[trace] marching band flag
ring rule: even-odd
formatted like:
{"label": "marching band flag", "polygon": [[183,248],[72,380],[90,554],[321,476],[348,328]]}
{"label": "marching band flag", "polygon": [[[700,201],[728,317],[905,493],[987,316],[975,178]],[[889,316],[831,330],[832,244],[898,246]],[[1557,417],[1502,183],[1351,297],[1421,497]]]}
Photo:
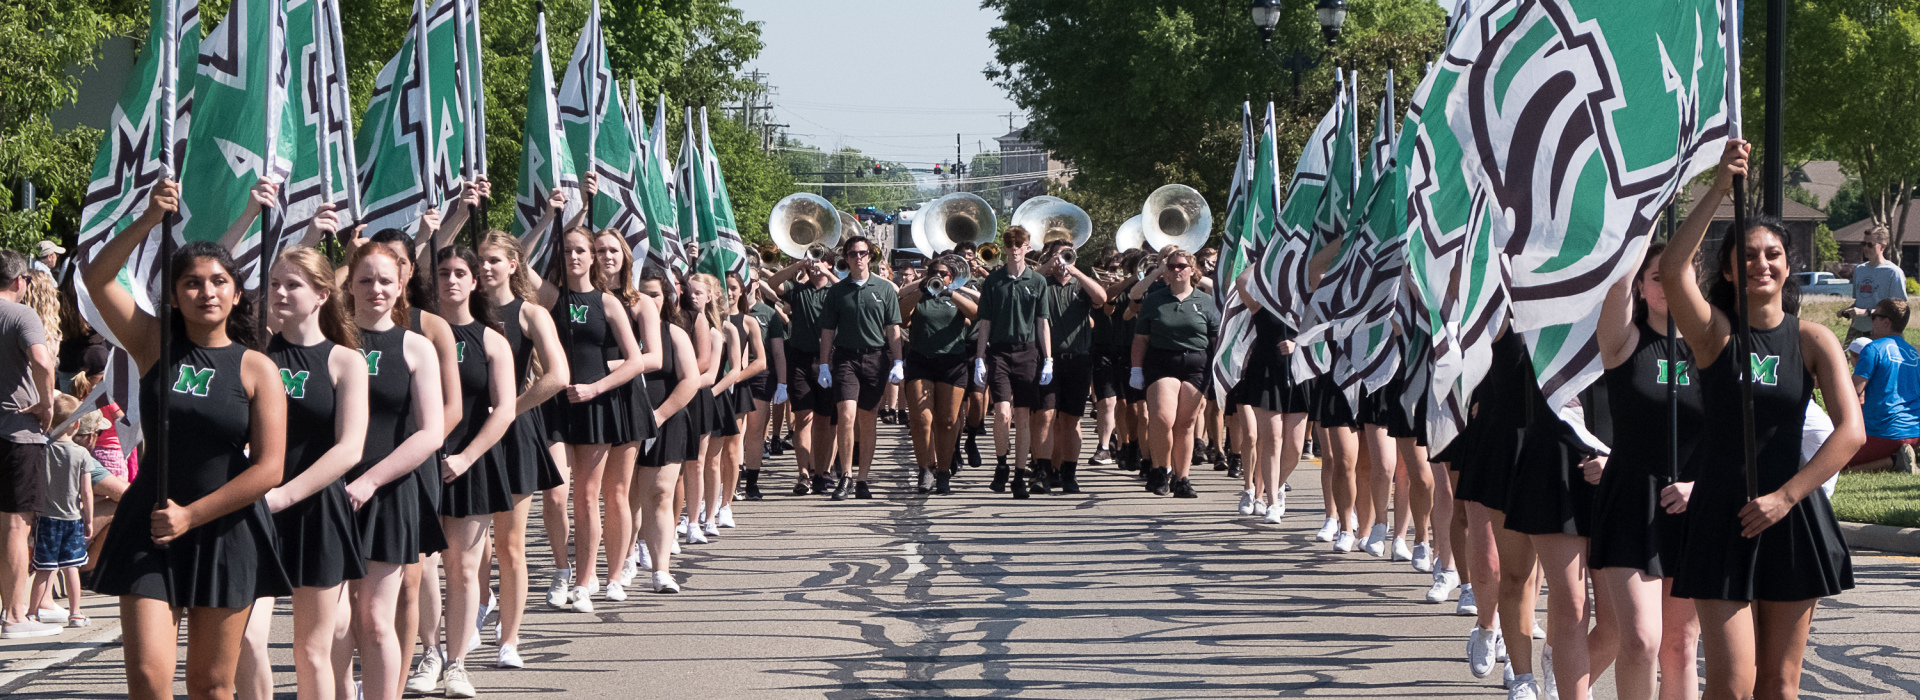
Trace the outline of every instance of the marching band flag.
{"label": "marching band flag", "polygon": [[334,22],[336,0],[289,0],[287,7],[287,45],[293,80],[288,112],[292,119],[289,140],[295,152],[291,170],[281,190],[282,235],[274,247],[277,251],[296,244],[313,244],[318,237],[310,225],[322,204],[333,204],[344,231],[354,223],[348,203],[352,200],[352,168],[346,159],[351,151],[351,124],[347,110],[346,77],[339,70],[342,63],[335,60],[340,43]]}
{"label": "marching band flag", "polygon": [[549,266],[549,254],[553,247],[551,231],[532,231],[547,210],[547,202],[555,189],[571,191],[568,208],[576,211],[579,205],[578,186],[572,152],[560,123],[560,114],[555,95],[547,37],[545,13],[541,11],[536,20],[535,36],[527,82],[527,97],[520,173],[512,234],[526,243],[528,269],[543,275]]}
{"label": "marching band flag", "polygon": [[460,11],[460,29],[463,46],[461,50],[463,83],[468,93],[464,102],[471,117],[468,121],[467,139],[471,146],[469,157],[474,175],[484,176],[488,173],[486,143],[487,135],[483,48],[479,10],[480,0],[462,0]]}
{"label": "marching band flag", "polygon": [[[596,196],[589,206],[592,215],[588,225],[596,231],[609,229],[619,231],[639,261],[647,258],[649,245],[646,223],[637,192],[641,164],[617,82],[613,79],[603,35],[599,1],[594,1],[563,79],[558,100],[561,122],[576,166],[591,169],[597,176]],[[633,268],[636,283],[642,267],[636,264]]]}
{"label": "marching band flag", "polygon": [[435,160],[434,139],[429,137],[429,84],[424,71],[427,11],[420,0],[415,0],[409,31],[397,52],[378,73],[355,144],[359,168],[357,177],[363,205],[362,218],[370,234],[389,228],[407,230],[415,226],[424,213],[437,204],[439,192],[430,191]]}
{"label": "marching band flag", "polygon": [[[700,221],[703,215],[702,208],[710,204],[699,196],[696,181],[702,169],[703,160],[695,142],[693,111],[691,107],[686,107],[682,142],[675,176],[676,212],[677,230],[682,238],[682,254],[684,255],[686,237],[691,236],[695,242],[703,244]],[[703,249],[696,252],[701,255],[707,252]],[[688,260],[689,266],[695,261]]]}
{"label": "marching band flag", "polygon": [[650,263],[678,273],[687,270],[688,264],[680,236],[682,229],[679,225],[679,189],[673,156],[666,144],[668,126],[665,95],[658,96],[654,120],[650,132],[645,184],[643,199],[649,206],[649,234],[655,238],[648,258]]}
{"label": "marching band flag", "polygon": [[[1250,197],[1257,167],[1254,163],[1254,136],[1250,104],[1243,102],[1242,144],[1231,184],[1223,237],[1221,262],[1216,270],[1215,299],[1222,312],[1221,333],[1211,367],[1215,399],[1222,402],[1242,375],[1250,345],[1254,339],[1250,314],[1234,289],[1235,284],[1250,262],[1249,248],[1253,238],[1249,233]],[[1271,128],[1271,103],[1265,128]],[[1272,148],[1271,139],[1262,141],[1263,148]]]}
{"label": "marching band flag", "polygon": [[1344,240],[1339,255],[1316,290],[1312,302],[1319,316],[1327,320],[1336,350],[1333,377],[1343,389],[1353,391],[1361,384],[1375,392],[1393,378],[1399,357],[1394,326],[1403,267],[1404,198],[1395,198],[1398,185],[1394,122],[1398,113],[1394,99],[1393,72],[1389,69],[1375,122],[1376,130],[1368,149],[1367,164],[1358,189],[1360,196],[1354,200],[1355,235]]}
{"label": "marching band flag", "polygon": [[[1330,274],[1324,271],[1318,285],[1311,284],[1310,261],[1326,252],[1335,255],[1350,245],[1355,202],[1363,173],[1360,163],[1356,100],[1357,76],[1346,76],[1355,82],[1343,82],[1336,102],[1339,115],[1329,146],[1325,184],[1311,212],[1311,231],[1301,255],[1286,258],[1283,270],[1285,289],[1296,290],[1298,303],[1306,307],[1298,313],[1303,326],[1295,341],[1299,349],[1292,355],[1293,369],[1297,377],[1318,377],[1332,372],[1338,359],[1333,328],[1323,310],[1311,302],[1318,288],[1329,283]],[[1350,404],[1357,404],[1357,388],[1342,387]],[[1309,212],[1301,211],[1296,215],[1305,219]],[[1297,216],[1291,211],[1293,202],[1289,201],[1289,216]]]}
{"label": "marching band flag", "polygon": [[430,196],[434,205],[458,197],[460,182],[471,179],[475,158],[472,153],[473,137],[468,88],[469,61],[466,54],[463,0],[436,0],[427,12],[423,71],[427,78],[428,132],[431,141],[429,167]]}
{"label": "marching band flag", "polygon": [[1660,212],[1684,182],[1715,165],[1730,131],[1728,74],[1738,55],[1727,50],[1734,13],[1724,0],[1605,2],[1598,0],[1494,0],[1476,8],[1448,48],[1418,134],[1419,166],[1409,172],[1410,223],[1421,240],[1409,240],[1408,260],[1424,269],[1413,278],[1431,317],[1434,398],[1428,421],[1434,449],[1445,447],[1464,422],[1465,400],[1486,372],[1492,338],[1509,326],[1526,338],[1539,382],[1551,406],[1564,407],[1600,373],[1593,329],[1602,297],[1613,282],[1632,272]]}
{"label": "marching band flag", "polygon": [[181,178],[180,236],[187,241],[216,240],[232,252],[248,289],[257,286],[263,238],[279,239],[280,229],[262,230],[266,221],[256,220],[244,231],[228,232],[235,216],[247,206],[250,190],[259,179],[285,183],[295,154],[294,133],[296,113],[287,106],[291,76],[286,40],[286,14],[281,0],[239,0],[230,7],[226,17],[201,44],[194,90],[195,112],[201,117],[192,122]]}
{"label": "marching band flag", "polygon": [[[1306,261],[1324,244],[1316,236],[1314,218],[1328,183],[1330,162],[1334,159],[1334,143],[1345,105],[1345,81],[1336,67],[1337,95],[1333,105],[1316,126],[1297,161],[1285,198],[1273,214],[1273,238],[1255,259],[1259,269],[1250,278],[1249,291],[1259,305],[1275,314],[1292,328],[1301,329],[1311,325],[1306,303],[1311,291],[1304,286]],[[1260,201],[1256,199],[1249,228],[1260,230]]]}
{"label": "marching band flag", "polygon": [[714,149],[708,129],[706,111],[704,107],[700,111],[701,152],[698,170],[694,179],[695,189],[693,195],[702,200],[698,208],[698,238],[701,252],[698,269],[719,278],[725,288],[727,274],[744,271],[746,265],[745,246],[740,236],[718,156]]}

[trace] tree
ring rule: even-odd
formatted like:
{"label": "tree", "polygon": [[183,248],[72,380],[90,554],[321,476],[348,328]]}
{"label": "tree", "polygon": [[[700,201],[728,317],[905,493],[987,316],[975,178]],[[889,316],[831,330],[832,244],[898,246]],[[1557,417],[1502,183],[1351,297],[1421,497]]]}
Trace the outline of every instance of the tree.
{"label": "tree", "polygon": [[[124,10],[106,2],[43,0],[14,0],[0,5],[0,86],[0,162],[0,247],[27,250],[34,242],[72,229],[89,175],[94,146],[101,132],[86,127],[56,130],[47,115],[74,103],[81,87],[77,69],[91,67],[99,57],[100,41],[125,34],[133,27]],[[39,200],[32,211],[12,211],[24,182],[32,182]]]}
{"label": "tree", "polygon": [[1840,187],[1828,202],[1826,210],[1828,217],[1825,223],[1831,229],[1838,229],[1862,220],[1868,219],[1871,215],[1866,202],[1863,198],[1861,183],[1856,179],[1849,179]]}
{"label": "tree", "polygon": [[[844,183],[851,186],[797,187],[789,192],[801,190],[814,191],[835,204],[839,210],[851,213],[854,209],[869,206],[884,211],[894,211],[902,207],[911,207],[931,198],[915,182],[914,176],[903,164],[875,159],[854,148],[844,147],[831,151],[819,149],[783,135],[778,142],[779,159],[792,177],[790,182]],[[872,171],[878,165],[882,172],[877,175]]]}

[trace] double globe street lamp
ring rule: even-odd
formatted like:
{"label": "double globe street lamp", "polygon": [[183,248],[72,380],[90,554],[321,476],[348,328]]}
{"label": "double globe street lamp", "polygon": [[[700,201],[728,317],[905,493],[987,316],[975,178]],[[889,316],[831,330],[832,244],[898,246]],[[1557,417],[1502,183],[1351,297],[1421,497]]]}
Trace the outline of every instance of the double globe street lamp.
{"label": "double globe street lamp", "polygon": [[[1328,43],[1332,44],[1336,42],[1347,15],[1347,3],[1343,0],[1317,0],[1315,6],[1316,18]],[[1282,10],[1282,0],[1251,0],[1250,9],[1251,18],[1260,34],[1263,49],[1270,43],[1272,34],[1279,22]]]}

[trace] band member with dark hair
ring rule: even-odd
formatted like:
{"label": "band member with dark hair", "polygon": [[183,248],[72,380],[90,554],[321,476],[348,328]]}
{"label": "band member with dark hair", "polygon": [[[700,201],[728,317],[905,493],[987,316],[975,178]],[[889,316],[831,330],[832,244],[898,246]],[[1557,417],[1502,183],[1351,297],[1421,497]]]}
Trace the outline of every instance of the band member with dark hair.
{"label": "band member with dark hair", "polygon": [[1041,269],[1047,280],[1049,326],[1052,343],[1050,356],[1057,361],[1055,380],[1043,387],[1041,403],[1035,422],[1047,427],[1039,433],[1035,474],[1047,487],[1056,487],[1064,493],[1080,493],[1076,472],[1080,445],[1080,426],[1088,404],[1094,366],[1092,341],[1095,331],[1091,320],[1093,309],[1104,306],[1108,298],[1103,287],[1075,266],[1066,262],[1065,254],[1073,249],[1068,241],[1055,241],[1047,245],[1041,257]]}
{"label": "band member with dark hair", "polygon": [[[920,469],[921,493],[949,494],[954,455],[948,449],[957,443],[961,411],[967,379],[966,333],[978,310],[977,295],[971,288],[951,286],[955,263],[950,256],[929,261],[925,280],[904,289],[900,302],[909,326],[906,362],[906,392],[916,463]],[[931,487],[926,484],[929,473],[935,482]]]}
{"label": "band member with dark hair", "polygon": [[[818,378],[820,386],[834,389],[840,482],[830,495],[834,501],[847,497],[849,477],[858,481],[853,496],[858,499],[872,498],[866,479],[875,446],[876,410],[887,385],[904,381],[899,329],[901,319],[898,296],[890,281],[873,277],[869,271],[874,246],[863,236],[852,236],[840,248],[847,264],[848,276],[829,288],[818,320],[820,347]],[[857,458],[859,469],[857,476],[852,471]],[[890,358],[891,371],[883,369]]]}
{"label": "band member with dark hair", "polygon": [[[1041,387],[1052,380],[1051,338],[1048,324],[1046,278],[1025,265],[1030,244],[1028,231],[1014,225],[1003,233],[1005,265],[987,275],[982,287],[975,356],[974,382],[989,385],[996,424],[1012,426],[1015,430],[1012,484],[1014,498],[1028,498],[1029,483],[1028,453],[1044,426],[1034,422],[1032,412],[1041,407]],[[1001,453],[990,488],[997,493],[1006,491],[1010,467]]]}
{"label": "band member with dark hair", "polygon": [[829,476],[833,459],[833,431],[830,420],[834,413],[833,401],[817,380],[820,333],[818,322],[827,293],[834,281],[832,253],[827,253],[823,258],[798,260],[767,278],[766,285],[777,290],[790,279],[793,283],[783,296],[789,310],[789,334],[784,346],[787,374],[780,378],[776,394],[783,388],[792,413],[792,430],[797,470],[793,496],[828,494],[833,487]]}

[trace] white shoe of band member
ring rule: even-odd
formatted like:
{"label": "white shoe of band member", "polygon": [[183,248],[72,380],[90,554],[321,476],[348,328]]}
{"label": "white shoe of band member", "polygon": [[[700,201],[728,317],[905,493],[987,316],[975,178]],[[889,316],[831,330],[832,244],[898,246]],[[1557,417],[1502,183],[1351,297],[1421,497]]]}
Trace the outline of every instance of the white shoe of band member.
{"label": "white shoe of band member", "polygon": [[568,602],[568,594],[571,582],[571,568],[556,568],[552,569],[546,597],[549,606],[556,609],[566,609]]}
{"label": "white shoe of band member", "polygon": [[1509,690],[1513,687],[1515,679],[1515,674],[1510,663],[1502,663],[1502,676],[1500,686],[1502,690]]}
{"label": "white shoe of band member", "polygon": [[1458,575],[1456,571],[1438,571],[1433,574],[1433,583],[1426,593],[1425,600],[1430,603],[1444,603],[1459,586]]}
{"label": "white shoe of band member", "polygon": [[1354,551],[1356,539],[1352,531],[1342,530],[1333,538],[1333,551],[1341,553],[1350,553]]}
{"label": "white shoe of band member", "polygon": [[598,595],[601,591],[601,583],[599,579],[595,578],[589,580],[587,587],[587,593],[589,596]]}
{"label": "white shoe of band member", "polygon": [[1497,662],[1504,663],[1510,663],[1507,645],[1504,639],[1504,633],[1498,629],[1499,618],[1496,613],[1495,620],[1496,629],[1495,642],[1495,657]]}
{"label": "white shoe of band member", "polygon": [[1243,515],[1250,515],[1254,513],[1253,504],[1255,500],[1254,491],[1249,489],[1242,491],[1237,507],[1238,512]]}
{"label": "white shoe of band member", "polygon": [[1536,686],[1534,674],[1519,674],[1515,678],[1507,694],[1508,700],[1538,700],[1539,696]]}
{"label": "white shoe of band member", "polygon": [[1463,616],[1474,616],[1478,614],[1477,604],[1471,584],[1462,584],[1459,588],[1459,596],[1455,614]]}
{"label": "white shoe of band member", "polygon": [[593,605],[591,600],[591,596],[587,588],[583,586],[576,586],[572,588],[570,595],[570,604],[568,609],[578,612],[589,613],[593,613]]}
{"label": "white shoe of band member", "polygon": [[442,673],[443,659],[441,650],[436,646],[425,650],[405,684],[405,690],[410,693],[419,694],[431,693],[439,688]]}
{"label": "white shoe of band member", "polygon": [[637,563],[630,557],[622,562],[620,569],[610,580],[609,587],[613,585],[630,586],[634,577],[637,575]]}
{"label": "white shoe of band member", "polygon": [[717,517],[717,521],[718,527],[725,528],[736,528],[736,523],[730,505],[720,507]]}
{"label": "white shoe of band member", "polygon": [[636,569],[642,571],[650,571],[652,568],[652,557],[649,549],[643,542],[636,545],[637,550]]}
{"label": "white shoe of band member", "polygon": [[1427,542],[1422,542],[1415,545],[1412,550],[1411,562],[1414,569],[1423,573],[1431,573],[1434,569],[1433,557],[1434,549]]}
{"label": "white shoe of band member", "polygon": [[1467,661],[1470,673],[1476,678],[1484,678],[1492,672],[1495,662],[1495,642],[1497,631],[1480,628],[1476,625],[1470,632],[1467,647]]}
{"label": "white shoe of band member", "polygon": [[672,543],[670,551],[672,555],[678,555],[682,553],[681,543],[677,540]]}
{"label": "white shoe of band member", "polygon": [[679,519],[676,532],[681,536],[684,537],[688,535],[690,531],[689,519],[683,515]]}
{"label": "white shoe of band member", "polygon": [[608,582],[605,596],[608,601],[623,601],[627,599],[626,593],[622,584],[616,581]]}
{"label": "white shoe of band member", "polygon": [[1330,517],[1325,519],[1323,525],[1318,531],[1315,536],[1318,541],[1325,542],[1329,542],[1333,541],[1339,529],[1339,521],[1335,518]]}
{"label": "white shoe of band member", "polygon": [[1536,676],[1539,681],[1539,694],[1549,700],[1558,700],[1559,696],[1554,671],[1552,650],[1550,646],[1542,645],[1541,659]]}
{"label": "white shoe of band member", "polygon": [[711,536],[718,536],[718,527],[716,522],[717,518],[709,520],[703,522],[703,529],[706,535]]}
{"label": "white shoe of band member", "polygon": [[518,653],[515,644],[501,644],[496,663],[496,667],[503,668],[525,668],[524,662]]}
{"label": "white shoe of band member", "polygon": [[469,637],[465,645],[465,650],[462,654],[469,653],[481,646],[481,639],[478,633],[479,627],[476,627],[476,633]]}
{"label": "white shoe of band member", "polygon": [[1263,499],[1255,498],[1253,504],[1251,515],[1264,517],[1269,508]]}
{"label": "white shoe of band member", "polygon": [[451,664],[446,672],[444,697],[449,698],[473,698],[477,695],[463,661]]}
{"label": "white shoe of band member", "polygon": [[657,571],[652,573],[653,588],[655,593],[670,594],[680,592],[680,588],[670,573]]}
{"label": "white shoe of band member", "polygon": [[1364,542],[1363,547],[1368,554],[1375,557],[1384,557],[1386,553],[1389,528],[1384,524],[1374,524]]}
{"label": "white shoe of band member", "polygon": [[1280,524],[1286,511],[1284,490],[1278,497],[1275,503],[1267,507],[1265,515],[1265,522],[1271,524]]}
{"label": "white shoe of band member", "polygon": [[1394,538],[1392,545],[1392,553],[1393,561],[1413,561],[1413,555],[1408,546],[1404,538]]}
{"label": "white shoe of band member", "polygon": [[687,544],[705,544],[709,542],[708,538],[703,530],[697,527],[689,530],[686,540]]}
{"label": "white shoe of band member", "polygon": [[1546,632],[1537,619],[1533,623],[1532,633],[1531,634],[1532,638],[1538,640],[1545,639],[1547,636]]}

